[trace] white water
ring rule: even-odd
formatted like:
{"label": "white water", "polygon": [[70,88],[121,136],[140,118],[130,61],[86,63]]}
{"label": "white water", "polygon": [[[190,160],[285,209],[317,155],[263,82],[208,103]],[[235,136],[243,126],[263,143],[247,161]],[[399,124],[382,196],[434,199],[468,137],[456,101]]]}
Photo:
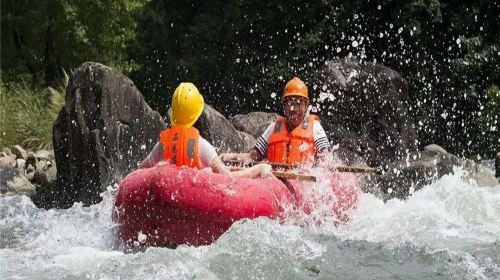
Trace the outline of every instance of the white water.
{"label": "white water", "polygon": [[105,193],[103,202],[90,208],[76,204],[68,210],[44,210],[36,208],[27,197],[0,197],[0,279],[7,279],[375,279],[399,278],[409,279],[500,279],[500,185],[493,188],[479,188],[474,182],[464,181],[461,169],[455,169],[456,174],[446,176],[417,192],[407,200],[391,200],[386,203],[370,194],[361,194],[358,208],[352,214],[352,221],[346,225],[335,227],[326,220],[303,228],[289,223],[283,225],[268,219],[246,220],[237,223],[213,245],[195,248],[183,246],[176,249],[152,248],[140,253],[124,253],[115,244],[113,231],[115,227],[110,218],[113,200],[112,193]]}

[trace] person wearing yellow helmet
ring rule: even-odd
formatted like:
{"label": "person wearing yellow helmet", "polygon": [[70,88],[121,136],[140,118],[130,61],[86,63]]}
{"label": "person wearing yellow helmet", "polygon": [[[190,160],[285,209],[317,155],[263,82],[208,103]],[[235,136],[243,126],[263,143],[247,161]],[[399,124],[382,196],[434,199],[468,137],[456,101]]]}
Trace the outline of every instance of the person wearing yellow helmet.
{"label": "person wearing yellow helmet", "polygon": [[221,154],[221,160],[261,161],[265,159],[271,162],[294,164],[303,164],[323,156],[330,150],[330,145],[326,134],[319,121],[319,117],[308,113],[308,108],[310,104],[309,99],[308,89],[304,82],[296,76],[287,83],[283,91],[284,117],[278,117],[274,123],[270,124],[263,134],[258,138],[254,147],[247,153],[240,154],[234,153]]}
{"label": "person wearing yellow helmet", "polygon": [[271,166],[264,164],[260,164],[248,169],[233,171],[226,167],[218,156],[214,148],[208,141],[201,137],[198,130],[193,126],[200,116],[203,111],[204,105],[204,99],[194,84],[190,83],[181,83],[174,92],[169,113],[171,128],[161,131],[159,141],[145,160],[141,163],[140,168],[149,168],[154,166],[161,161],[166,161],[179,166],[187,166],[193,168],[201,169],[207,167],[211,168],[214,173],[230,174],[245,177],[270,176],[271,172]]}

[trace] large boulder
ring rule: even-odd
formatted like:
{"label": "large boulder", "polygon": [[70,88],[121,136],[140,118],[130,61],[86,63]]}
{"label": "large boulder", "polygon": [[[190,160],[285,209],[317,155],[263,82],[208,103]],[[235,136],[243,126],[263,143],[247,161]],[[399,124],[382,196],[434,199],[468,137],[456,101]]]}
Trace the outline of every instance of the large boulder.
{"label": "large boulder", "polygon": [[218,153],[231,152],[243,152],[248,150],[255,141],[254,137],[246,133],[236,130],[229,120],[228,120],[221,114],[212,107],[208,105],[206,105],[202,114],[195,125],[199,130],[201,135],[215,147]]}
{"label": "large boulder", "polygon": [[258,111],[259,112],[253,112],[246,114],[239,114],[232,117],[230,121],[237,130],[245,132],[251,135],[255,138],[257,138],[262,135],[262,134],[268,126],[276,120],[279,115],[275,113],[262,112]]}
{"label": "large boulder", "polygon": [[[199,131],[201,136],[204,138],[215,147],[218,153],[233,152],[245,152],[251,148],[255,143],[255,139],[251,134],[236,130],[229,120],[228,120],[220,113],[208,104],[205,104],[203,112],[198,120],[194,125]],[[169,119],[167,115],[167,123]]]}
{"label": "large boulder", "polygon": [[159,132],[166,127],[160,115],[147,105],[142,95],[131,80],[118,71],[114,69],[98,63],[86,62],[76,69],[70,78],[66,93],[66,101],[58,116],[53,129],[53,137],[55,157],[57,165],[57,186],[39,200],[43,207],[69,207],[75,202],[80,201],[87,205],[100,201],[99,193],[103,191],[107,186],[120,180],[124,175],[137,168],[138,164],[145,158],[157,141]]}
{"label": "large boulder", "polygon": [[408,108],[408,84],[399,73],[381,65],[372,63],[361,63],[352,59],[342,59],[344,60],[329,61],[314,75],[313,92],[319,92],[313,101],[320,116],[322,125],[327,133],[330,141],[334,145],[339,144],[339,149],[349,151],[344,153],[347,157],[356,158],[356,154],[361,156],[370,166],[378,166],[388,161],[396,161],[404,159],[409,152],[416,151],[416,133],[413,127]]}

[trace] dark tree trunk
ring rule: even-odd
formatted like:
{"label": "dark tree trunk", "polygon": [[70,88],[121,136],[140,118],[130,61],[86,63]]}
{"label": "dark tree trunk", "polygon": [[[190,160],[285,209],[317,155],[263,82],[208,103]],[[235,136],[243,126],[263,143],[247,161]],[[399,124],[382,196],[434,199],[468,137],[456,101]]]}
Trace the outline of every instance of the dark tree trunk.
{"label": "dark tree trunk", "polygon": [[54,18],[49,19],[49,25],[46,32],[45,39],[44,62],[44,73],[45,85],[50,86],[55,86],[56,82],[57,74],[57,66],[55,54],[55,36],[53,28],[54,24]]}
{"label": "dark tree trunk", "polygon": [[[14,29],[12,33],[16,49],[19,53],[21,53],[24,42],[21,29],[18,27]],[[35,69],[32,64],[27,61],[26,62],[26,67],[32,76],[33,82],[36,83],[37,79],[37,77]]]}
{"label": "dark tree trunk", "polygon": [[55,28],[57,20],[57,14],[58,6],[57,1],[48,1],[46,8],[47,9],[48,25],[45,36],[44,63],[43,67],[45,86],[53,86],[57,85],[59,68],[57,63],[56,44],[56,39]]}

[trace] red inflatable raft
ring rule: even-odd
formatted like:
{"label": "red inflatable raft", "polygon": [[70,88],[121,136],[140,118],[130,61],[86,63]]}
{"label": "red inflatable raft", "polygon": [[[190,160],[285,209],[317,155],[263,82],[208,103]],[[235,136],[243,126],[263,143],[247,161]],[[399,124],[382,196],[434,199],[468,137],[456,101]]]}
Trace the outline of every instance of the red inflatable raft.
{"label": "red inflatable raft", "polygon": [[[292,210],[300,209],[309,213],[318,202],[306,195],[307,190],[311,191],[316,183],[305,183],[292,180],[285,183],[276,178],[249,179],[216,174],[207,169],[199,170],[167,164],[160,164],[153,168],[138,170],[130,174],[121,182],[116,198],[113,218],[119,225],[119,238],[129,244],[149,246],[173,246],[181,244],[198,245],[210,244],[223,234],[235,221],[245,218],[267,217],[281,220]],[[349,210],[355,206],[357,201],[358,187],[351,182],[344,184],[336,174],[329,177],[332,190],[331,208],[340,221],[346,221]]]}

